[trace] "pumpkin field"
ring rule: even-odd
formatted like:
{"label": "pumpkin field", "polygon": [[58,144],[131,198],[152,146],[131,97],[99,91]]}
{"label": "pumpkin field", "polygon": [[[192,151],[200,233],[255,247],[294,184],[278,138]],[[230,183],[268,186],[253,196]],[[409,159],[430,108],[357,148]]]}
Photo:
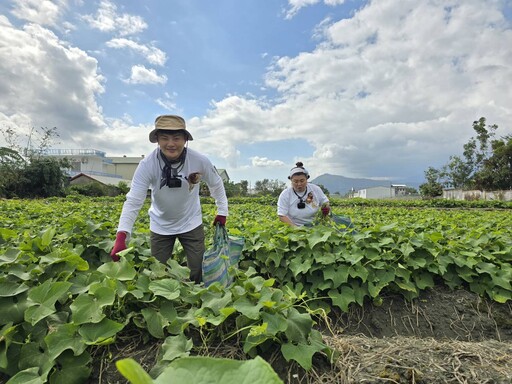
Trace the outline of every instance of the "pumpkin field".
{"label": "pumpkin field", "polygon": [[[89,198],[74,196],[34,200],[0,200],[0,384],[154,383],[220,382],[289,383],[512,383],[512,203],[490,202],[331,200],[332,212],[351,219],[353,229],[319,218],[312,227],[292,228],[278,221],[274,198],[230,198],[227,228],[230,235],[244,237],[245,243],[238,267],[230,270],[235,280],[230,286],[194,284],[189,281],[182,248],[177,242],[173,256],[165,266],[150,256],[148,203],[142,208],[126,251],[121,253],[121,261],[114,264],[109,256],[124,198]],[[215,207],[211,198],[201,198],[207,245],[211,245]]]}

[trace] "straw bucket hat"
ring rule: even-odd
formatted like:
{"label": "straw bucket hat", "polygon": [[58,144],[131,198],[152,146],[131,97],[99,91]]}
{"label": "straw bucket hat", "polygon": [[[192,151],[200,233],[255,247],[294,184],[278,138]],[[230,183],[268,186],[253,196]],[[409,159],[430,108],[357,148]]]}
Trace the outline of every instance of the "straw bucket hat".
{"label": "straw bucket hat", "polygon": [[176,115],[160,115],[155,120],[155,127],[149,134],[149,138],[150,142],[155,143],[157,142],[157,131],[161,130],[164,131],[184,131],[186,135],[187,140],[191,141],[193,138],[191,134],[187,131],[186,126],[185,120],[181,117]]}

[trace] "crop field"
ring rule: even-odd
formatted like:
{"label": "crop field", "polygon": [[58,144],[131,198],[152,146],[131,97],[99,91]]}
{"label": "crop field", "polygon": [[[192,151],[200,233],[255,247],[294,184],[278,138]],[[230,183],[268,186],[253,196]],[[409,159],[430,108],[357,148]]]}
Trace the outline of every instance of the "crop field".
{"label": "crop field", "polygon": [[[231,199],[227,227],[229,234],[246,238],[239,268],[230,271],[236,279],[230,287],[196,285],[188,281],[182,247],[177,243],[173,257],[164,266],[150,256],[147,205],[141,210],[131,240],[119,263],[112,263],[110,256],[123,199],[70,197],[39,200],[0,200],[0,383],[18,384],[61,383],[129,383],[142,383],[187,382],[185,377],[201,382],[232,370],[231,382],[243,382],[251,373],[270,382],[305,383],[512,383],[512,207],[478,207],[463,204],[450,208],[424,204],[367,204],[332,201],[333,213],[351,218],[353,229],[320,220],[310,228],[290,228],[277,220],[275,201],[262,199]],[[202,207],[208,247],[212,243],[215,206],[206,198]],[[153,379],[138,373],[145,370]]]}

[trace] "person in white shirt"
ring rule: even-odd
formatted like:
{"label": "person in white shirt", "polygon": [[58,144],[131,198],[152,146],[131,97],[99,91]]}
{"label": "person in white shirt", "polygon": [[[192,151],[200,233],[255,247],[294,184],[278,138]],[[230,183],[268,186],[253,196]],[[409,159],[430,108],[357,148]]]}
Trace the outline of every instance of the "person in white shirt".
{"label": "person in white shirt", "polygon": [[281,221],[292,226],[301,226],[311,224],[317,212],[321,209],[323,216],[328,215],[330,211],[329,200],[320,187],[314,184],[307,182],[310,176],[308,171],[304,167],[302,162],[297,162],[295,167],[291,169],[288,179],[291,181],[291,186],[282,191],[278,199],[277,210],[278,216]]}
{"label": "person in white shirt", "polygon": [[198,284],[202,278],[202,261],[205,250],[203,220],[199,194],[201,180],[205,181],[217,207],[217,213],[213,224],[225,225],[228,212],[228,203],[223,182],[215,168],[207,157],[188,147],[188,142],[193,140],[182,117],[174,115],[163,115],[156,118],[155,127],[149,134],[150,143],[158,143],[158,147],[140,162],[134,174],[130,189],[126,196],[119,222],[115,243],[110,255],[113,261],[119,261],[119,252],[127,248],[126,244],[127,238],[131,233],[135,221],[147,195],[148,189],[151,190],[151,204],[149,209],[150,225],[151,253],[160,262],[165,263],[171,257],[176,239],[180,241],[187,258],[187,264],[190,269],[190,279]]}

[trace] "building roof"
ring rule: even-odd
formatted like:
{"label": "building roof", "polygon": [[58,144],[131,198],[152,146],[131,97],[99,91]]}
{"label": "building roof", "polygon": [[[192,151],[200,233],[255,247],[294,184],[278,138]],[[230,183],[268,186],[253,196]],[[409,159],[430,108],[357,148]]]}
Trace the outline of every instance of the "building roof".
{"label": "building roof", "polygon": [[111,185],[116,186],[121,182],[125,182],[129,188],[131,184],[131,180],[128,180],[120,178],[104,176],[94,175],[89,174],[85,173],[82,172],[70,178],[70,182],[71,181],[81,178],[85,178],[88,179],[92,182],[94,182],[95,181],[105,185]]}
{"label": "building roof", "polygon": [[230,181],[229,175],[225,169],[222,169],[216,168],[219,175],[224,180]]}
{"label": "building roof", "polygon": [[113,164],[137,164],[145,157],[143,156],[136,157],[130,156],[126,156],[110,157],[110,156],[107,158],[111,160]]}

